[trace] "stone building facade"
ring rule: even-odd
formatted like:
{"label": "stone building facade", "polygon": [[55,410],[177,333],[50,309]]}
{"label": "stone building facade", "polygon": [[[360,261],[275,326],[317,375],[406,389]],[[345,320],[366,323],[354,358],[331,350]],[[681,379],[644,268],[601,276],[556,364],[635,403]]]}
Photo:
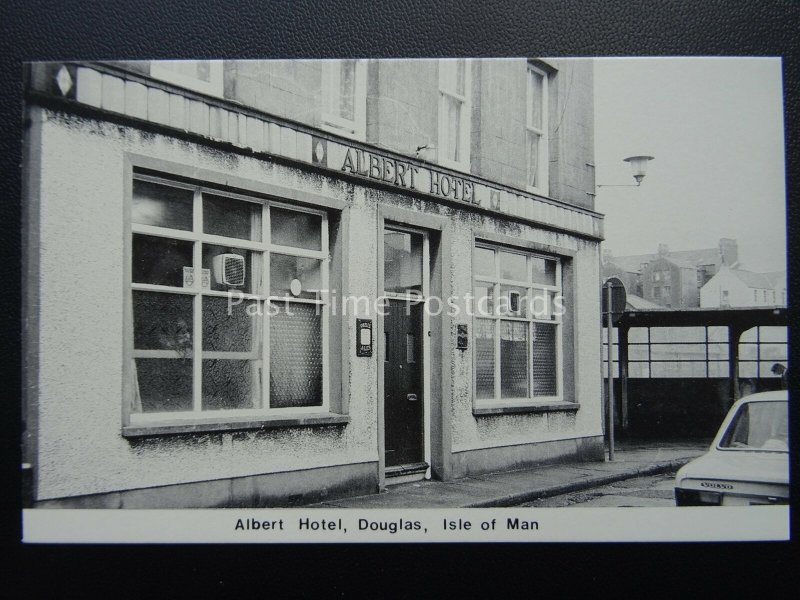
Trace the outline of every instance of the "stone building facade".
{"label": "stone building facade", "polygon": [[339,496],[377,492],[393,482],[429,477],[443,480],[579,457],[602,460],[599,299],[601,216],[594,211],[592,68],[591,60],[394,60],[38,63],[27,66],[24,154],[25,268],[25,373],[24,454],[34,507],[130,507],[290,506]]}

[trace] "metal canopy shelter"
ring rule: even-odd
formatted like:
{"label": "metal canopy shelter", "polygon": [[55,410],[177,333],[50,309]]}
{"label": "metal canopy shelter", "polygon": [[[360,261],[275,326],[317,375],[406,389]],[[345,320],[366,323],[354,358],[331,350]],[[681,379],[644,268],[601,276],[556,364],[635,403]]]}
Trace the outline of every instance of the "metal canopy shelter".
{"label": "metal canopy shelter", "polygon": [[788,315],[786,307],[747,308],[699,308],[632,310],[624,311],[617,323],[618,333],[618,360],[620,376],[621,393],[622,423],[623,429],[627,428],[628,400],[628,372],[629,368],[628,345],[628,334],[631,327],[686,327],[723,326],[728,328],[728,364],[731,395],[730,402],[736,401],[739,396],[739,345],[741,334],[756,326],[788,326]]}

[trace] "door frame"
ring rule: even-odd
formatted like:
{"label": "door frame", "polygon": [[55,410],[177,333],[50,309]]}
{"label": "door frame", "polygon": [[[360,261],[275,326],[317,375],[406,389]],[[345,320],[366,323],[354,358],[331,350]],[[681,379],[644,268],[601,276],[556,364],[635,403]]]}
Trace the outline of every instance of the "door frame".
{"label": "door frame", "polygon": [[[429,345],[426,367],[430,373],[426,388],[427,410],[430,425],[429,452],[431,476],[444,481],[452,480],[452,453],[451,418],[452,390],[451,385],[451,364],[453,359],[452,318],[446,309],[438,316],[428,315],[428,334],[423,331],[423,337]],[[376,269],[376,296],[381,295],[384,287],[383,270],[383,233],[386,225],[405,227],[429,233],[429,277],[430,293],[444,299],[451,295],[450,273],[451,269],[452,219],[434,213],[390,203],[380,196],[378,201],[375,237],[377,254]],[[377,314],[376,321],[377,354],[376,376],[378,476],[378,490],[385,490],[384,389],[383,351],[384,329],[383,318]]]}
{"label": "door frame", "polygon": [[[419,235],[423,235],[422,272],[422,294],[421,299],[424,304],[430,296],[430,236],[427,230],[382,219],[383,224],[380,229],[379,252],[379,296],[396,301],[420,301],[420,296],[406,294],[388,293],[384,291],[384,258],[383,254],[384,234],[387,229]],[[422,340],[422,359],[423,427],[422,437],[423,449],[423,459],[428,465],[424,475],[425,480],[431,478],[431,419],[430,382],[431,378],[430,359],[430,316],[423,305],[420,335]],[[378,345],[380,349],[378,353],[378,369],[380,373],[379,395],[383,417],[379,430],[382,479],[385,479],[385,420],[384,391],[385,337],[384,316],[378,313],[379,327]]]}

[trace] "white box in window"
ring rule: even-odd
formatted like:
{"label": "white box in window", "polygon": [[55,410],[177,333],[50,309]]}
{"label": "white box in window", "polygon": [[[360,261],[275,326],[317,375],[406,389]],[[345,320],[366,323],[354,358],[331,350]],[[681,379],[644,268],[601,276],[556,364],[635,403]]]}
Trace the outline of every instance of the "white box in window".
{"label": "white box in window", "polygon": [[237,254],[225,253],[214,257],[213,262],[214,277],[218,284],[234,287],[239,287],[244,285],[245,281],[245,260],[243,256]]}

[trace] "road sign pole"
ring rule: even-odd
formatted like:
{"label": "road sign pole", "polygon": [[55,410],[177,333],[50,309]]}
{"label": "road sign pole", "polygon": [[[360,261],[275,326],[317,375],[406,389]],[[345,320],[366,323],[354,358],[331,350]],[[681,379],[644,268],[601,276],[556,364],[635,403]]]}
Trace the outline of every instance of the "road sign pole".
{"label": "road sign pole", "polygon": [[608,384],[608,409],[607,411],[608,417],[609,461],[614,461],[614,404],[613,381],[613,343],[612,334],[613,330],[612,323],[612,292],[613,286],[610,281],[607,286],[607,312],[606,316],[607,322],[607,330]]}

